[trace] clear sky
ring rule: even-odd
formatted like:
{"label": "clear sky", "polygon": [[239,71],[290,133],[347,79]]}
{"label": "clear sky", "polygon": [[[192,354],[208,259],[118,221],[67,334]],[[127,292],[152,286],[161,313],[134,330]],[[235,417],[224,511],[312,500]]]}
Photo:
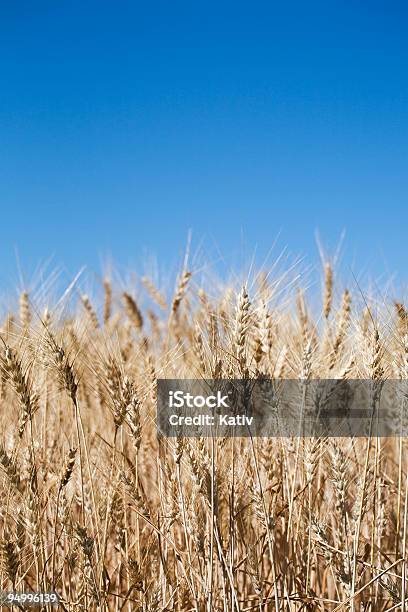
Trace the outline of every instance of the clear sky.
{"label": "clear sky", "polygon": [[403,1],[229,2],[44,1],[1,2],[0,15],[0,115],[1,129],[0,152],[0,283],[15,275],[17,254],[23,269],[29,271],[50,256],[73,274],[83,263],[100,270],[100,260],[110,255],[119,266],[138,265],[149,252],[165,263],[177,260],[185,245],[188,229],[193,229],[193,249],[201,244],[214,260],[219,250],[228,259],[257,251],[262,259],[279,233],[279,244],[312,261],[316,257],[315,230],[319,229],[323,242],[334,247],[345,228],[345,262],[380,274],[389,270],[406,280],[408,208],[408,5]]}

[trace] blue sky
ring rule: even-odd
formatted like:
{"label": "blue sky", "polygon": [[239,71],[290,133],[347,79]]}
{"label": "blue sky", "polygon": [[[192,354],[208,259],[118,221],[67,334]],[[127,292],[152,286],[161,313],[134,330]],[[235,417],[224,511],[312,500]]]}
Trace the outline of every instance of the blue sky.
{"label": "blue sky", "polygon": [[279,233],[279,245],[312,262],[317,259],[315,232],[318,228],[324,244],[333,249],[345,228],[344,263],[350,268],[370,270],[374,277],[391,271],[406,281],[408,206],[408,80],[407,5],[403,2],[184,2],[25,1],[2,4],[0,26],[1,85],[0,102],[1,139],[0,144],[1,284],[16,276],[16,252],[26,275],[49,257],[72,273],[85,264],[96,270],[108,255],[120,266],[140,266],[147,254],[154,254],[165,264],[178,261],[191,228],[194,244],[215,261],[221,251],[227,264],[256,250],[261,261]]}

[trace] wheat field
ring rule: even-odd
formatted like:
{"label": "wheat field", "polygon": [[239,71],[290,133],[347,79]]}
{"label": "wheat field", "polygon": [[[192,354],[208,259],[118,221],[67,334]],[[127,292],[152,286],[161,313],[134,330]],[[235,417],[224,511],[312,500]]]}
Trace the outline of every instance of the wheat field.
{"label": "wheat field", "polygon": [[244,283],[215,283],[203,288],[193,268],[183,268],[171,296],[146,276],[127,289],[106,277],[91,299],[74,284],[70,289],[70,308],[63,307],[65,296],[54,306],[23,290],[17,309],[3,318],[0,335],[0,554],[0,591],[58,592],[62,610],[162,611],[403,610],[408,596],[406,578],[408,494],[407,441],[402,438],[218,438],[158,438],[155,423],[158,378],[239,378],[408,379],[408,314],[402,302],[368,297],[357,288],[341,288],[329,262],[322,269],[322,290],[311,289],[319,308],[309,306],[308,293],[295,284],[267,273],[254,274]]}

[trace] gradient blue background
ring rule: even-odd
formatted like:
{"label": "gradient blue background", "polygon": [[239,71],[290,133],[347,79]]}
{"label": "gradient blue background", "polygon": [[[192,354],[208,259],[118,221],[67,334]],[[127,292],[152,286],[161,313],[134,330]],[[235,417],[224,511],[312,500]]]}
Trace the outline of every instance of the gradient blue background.
{"label": "gradient blue background", "polygon": [[109,254],[119,266],[140,265],[147,253],[154,253],[165,263],[178,260],[185,246],[188,229],[193,229],[193,249],[200,247],[215,261],[220,250],[226,262],[257,251],[261,260],[279,233],[279,245],[312,261],[317,260],[315,229],[319,230],[324,244],[333,249],[345,228],[344,265],[369,271],[374,276],[396,272],[406,280],[407,243],[408,147],[408,10],[406,2],[154,2],[28,1],[1,3],[0,36],[1,77],[0,110],[1,133],[0,152],[0,283],[16,275],[16,251],[26,273],[50,256],[73,273],[84,263],[96,270]]}

